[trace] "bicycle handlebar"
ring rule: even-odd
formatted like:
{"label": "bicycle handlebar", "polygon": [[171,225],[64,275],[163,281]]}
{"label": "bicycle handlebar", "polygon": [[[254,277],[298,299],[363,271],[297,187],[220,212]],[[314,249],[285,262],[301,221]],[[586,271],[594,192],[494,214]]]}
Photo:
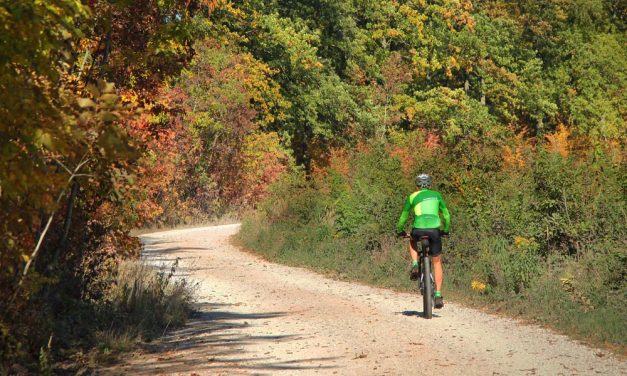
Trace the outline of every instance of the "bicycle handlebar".
{"label": "bicycle handlebar", "polygon": [[[405,239],[409,239],[411,238],[411,234],[406,233],[406,234],[398,237]],[[444,233],[443,231],[440,231],[440,237],[448,237],[449,235],[448,233]]]}

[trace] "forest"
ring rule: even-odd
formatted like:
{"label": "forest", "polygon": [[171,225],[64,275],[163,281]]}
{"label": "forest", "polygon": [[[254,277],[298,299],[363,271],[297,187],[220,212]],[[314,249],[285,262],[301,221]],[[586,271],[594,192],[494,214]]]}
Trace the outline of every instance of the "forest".
{"label": "forest", "polygon": [[[0,375],[18,364],[45,374],[79,350],[87,352],[107,338],[132,326],[134,336],[148,337],[167,325],[184,322],[185,312],[174,311],[172,291],[185,289],[167,275],[157,275],[154,296],[132,303],[120,280],[142,247],[131,229],[207,223],[225,217],[243,219],[242,244],[277,261],[333,272],[343,278],[408,290],[406,244],[394,237],[394,227],[417,173],[429,172],[452,212],[451,236],[444,244],[445,294],[461,302],[535,320],[577,337],[624,349],[627,333],[627,217],[625,153],[627,105],[627,3],[619,0],[89,0],[0,0],[0,275]],[[141,319],[147,301],[160,307],[150,320]]]}

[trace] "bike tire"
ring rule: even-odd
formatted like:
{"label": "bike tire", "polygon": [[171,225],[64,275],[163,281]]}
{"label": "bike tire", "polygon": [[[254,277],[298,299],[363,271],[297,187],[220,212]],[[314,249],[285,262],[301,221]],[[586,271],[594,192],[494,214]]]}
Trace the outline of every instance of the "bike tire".
{"label": "bike tire", "polygon": [[433,315],[433,285],[431,281],[431,266],[429,257],[424,257],[422,261],[423,269],[423,278],[425,279],[423,289],[424,287],[423,300],[423,315],[425,319],[431,319]]}

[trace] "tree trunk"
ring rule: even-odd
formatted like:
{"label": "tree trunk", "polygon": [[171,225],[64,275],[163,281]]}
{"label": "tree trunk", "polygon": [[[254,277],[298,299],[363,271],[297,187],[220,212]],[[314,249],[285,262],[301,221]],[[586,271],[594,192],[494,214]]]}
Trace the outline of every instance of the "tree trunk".
{"label": "tree trunk", "polygon": [[71,191],[68,200],[64,224],[63,234],[60,242],[55,252],[53,263],[57,263],[60,251],[65,248],[71,225],[71,220],[75,198],[76,198],[79,189],[79,185],[78,180],[74,179],[72,185]]}

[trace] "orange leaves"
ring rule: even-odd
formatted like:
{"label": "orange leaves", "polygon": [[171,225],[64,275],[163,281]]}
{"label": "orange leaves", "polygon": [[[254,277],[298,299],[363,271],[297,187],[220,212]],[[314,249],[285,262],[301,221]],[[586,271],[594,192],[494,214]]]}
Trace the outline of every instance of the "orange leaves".
{"label": "orange leaves", "polygon": [[502,154],[505,169],[515,170],[527,166],[526,157],[528,153],[533,147],[526,132],[523,131],[518,133],[514,136],[512,144],[503,147]]}
{"label": "orange leaves", "polygon": [[435,133],[431,132],[428,132],[425,137],[425,146],[429,149],[435,149],[441,146],[441,140],[439,135]]}
{"label": "orange leaves", "polygon": [[503,150],[503,157],[505,165],[508,166],[517,168],[526,166],[524,160],[522,156],[522,152],[520,148],[516,147],[505,146]]}
{"label": "orange leaves", "polygon": [[475,23],[474,17],[471,13],[473,9],[472,1],[468,0],[451,0],[443,2],[445,3],[440,6],[438,10],[441,16],[445,19],[450,30],[460,30],[467,26],[469,30],[474,31]]}
{"label": "orange leaves", "polygon": [[415,159],[413,155],[416,151],[406,147],[394,146],[390,151],[390,155],[400,160],[402,169],[405,174],[408,174],[414,170]]}
{"label": "orange leaves", "polygon": [[390,132],[388,150],[389,154],[400,161],[402,170],[406,174],[415,172],[416,168],[426,160],[432,158],[434,153],[440,146],[440,139],[437,134],[423,130],[417,130],[410,133],[395,131]]}
{"label": "orange leaves", "polygon": [[560,123],[557,129],[554,133],[550,134],[545,137],[547,141],[546,147],[549,152],[561,155],[563,157],[567,157],[571,150],[571,145],[569,142],[570,131],[564,124]]}
{"label": "orange leaves", "polygon": [[329,164],[329,168],[340,173],[341,174],[346,177],[348,176],[350,171],[350,167],[349,156],[347,150],[338,148],[333,148],[330,153]]}

